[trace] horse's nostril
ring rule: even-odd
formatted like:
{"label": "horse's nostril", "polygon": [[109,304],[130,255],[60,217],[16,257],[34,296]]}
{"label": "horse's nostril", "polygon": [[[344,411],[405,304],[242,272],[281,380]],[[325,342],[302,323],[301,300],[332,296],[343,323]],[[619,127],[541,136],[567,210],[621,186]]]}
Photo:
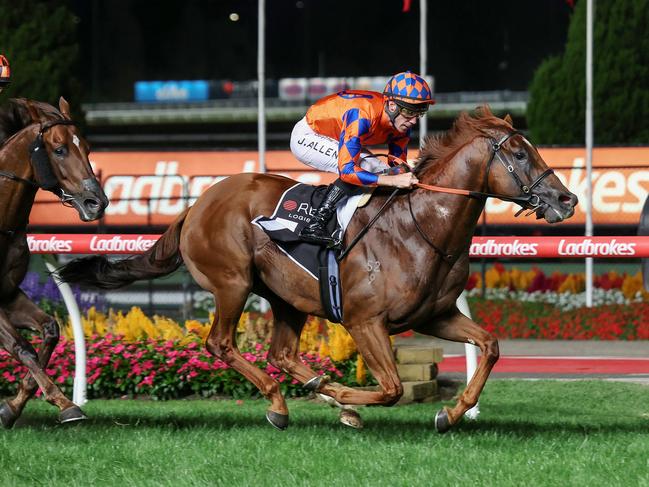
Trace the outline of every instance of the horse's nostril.
{"label": "horse's nostril", "polygon": [[88,199],[84,200],[84,206],[90,210],[93,211],[98,211],[101,207],[100,203],[96,200],[92,199]]}
{"label": "horse's nostril", "polygon": [[570,203],[572,200],[571,196],[563,195],[558,199],[563,203]]}

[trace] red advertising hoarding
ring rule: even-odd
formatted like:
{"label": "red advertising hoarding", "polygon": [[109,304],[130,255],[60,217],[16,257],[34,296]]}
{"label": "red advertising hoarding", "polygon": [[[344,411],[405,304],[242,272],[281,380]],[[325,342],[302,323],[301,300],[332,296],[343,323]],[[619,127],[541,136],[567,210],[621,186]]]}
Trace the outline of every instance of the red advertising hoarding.
{"label": "red advertising hoarding", "polygon": [[[177,214],[209,187],[230,174],[259,171],[257,151],[176,151],[171,152],[99,152],[91,155],[91,160],[102,181],[104,189],[111,202],[103,222],[106,225],[162,225],[170,223]],[[593,215],[595,224],[617,224],[636,225],[649,190],[649,147],[633,148],[598,148],[593,151]],[[562,182],[584,202],[586,189],[585,152],[583,148],[548,148],[540,150],[542,156],[555,171]],[[59,204],[53,195],[40,191],[30,218],[30,224],[39,226],[54,225],[75,225],[92,227],[97,224],[79,222],[76,212]],[[296,160],[289,151],[269,151],[266,155],[266,165],[269,172],[280,173],[306,183],[323,184],[334,180],[334,175],[313,171]],[[514,218],[517,207],[513,204],[492,199],[486,204],[487,220],[489,224],[540,224],[533,216]],[[570,223],[583,224],[585,220],[585,205],[581,203]]]}

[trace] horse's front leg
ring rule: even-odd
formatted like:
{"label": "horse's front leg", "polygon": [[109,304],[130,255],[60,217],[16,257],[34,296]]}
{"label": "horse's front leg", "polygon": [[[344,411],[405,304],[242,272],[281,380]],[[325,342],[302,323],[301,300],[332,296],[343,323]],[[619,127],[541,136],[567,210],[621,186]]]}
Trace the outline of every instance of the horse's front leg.
{"label": "horse's front leg", "polygon": [[[55,319],[44,312],[21,291],[6,309],[9,319],[14,327],[18,329],[28,329],[39,333],[43,339],[38,351],[38,361],[41,368],[45,369],[59,340],[59,326]],[[19,386],[15,397],[5,402],[15,414],[14,419],[20,415],[27,402],[35,392],[38,386],[31,374],[27,373]],[[14,423],[9,418],[5,418],[7,423]],[[75,419],[85,419],[82,414]]]}
{"label": "horse's front leg", "polygon": [[[0,346],[6,350],[17,360],[27,367],[30,375],[43,392],[47,401],[59,408],[60,412],[60,419],[62,423],[86,418],[80,408],[70,401],[52,381],[46,374],[37,354],[31,344],[22,336],[10,321],[4,309],[0,313]],[[12,408],[7,401],[0,405],[0,421],[5,428],[11,428],[20,413]],[[30,379],[26,377],[26,381],[21,387],[31,387]]]}
{"label": "horse's front leg", "polygon": [[389,335],[383,320],[375,319],[374,320],[353,325],[347,328],[364,360],[368,367],[379,384],[380,391],[364,391],[345,387],[335,383],[325,384],[318,391],[332,397],[342,404],[363,405],[381,405],[390,406],[395,404],[403,394],[403,387],[397,371],[396,363]]}
{"label": "horse's front leg", "polygon": [[454,408],[445,407],[437,413],[435,420],[436,429],[440,432],[444,432],[459,421],[467,410],[473,407],[477,402],[492,369],[499,357],[499,349],[497,339],[463,314],[456,308],[451,314],[441,319],[436,319],[430,324],[414,329],[419,333],[457,342],[470,343],[479,347],[482,354],[475,372]]}

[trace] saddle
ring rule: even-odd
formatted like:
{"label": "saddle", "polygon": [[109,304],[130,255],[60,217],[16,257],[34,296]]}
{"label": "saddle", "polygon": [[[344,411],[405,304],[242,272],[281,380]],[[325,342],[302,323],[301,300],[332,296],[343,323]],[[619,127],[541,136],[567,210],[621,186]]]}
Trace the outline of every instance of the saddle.
{"label": "saddle", "polygon": [[[253,219],[251,223],[262,229],[284,254],[313,278],[319,281],[322,301],[329,320],[338,323],[342,321],[341,285],[338,270],[337,256],[340,250],[330,249],[300,240],[299,235],[302,228],[308,224],[311,214],[320,205],[326,190],[327,186],[314,186],[297,183],[282,194],[272,215],[268,217],[261,215]],[[371,193],[345,198],[338,205],[335,217],[328,222],[327,229],[336,239],[341,240],[348,224],[357,208],[368,201]]]}

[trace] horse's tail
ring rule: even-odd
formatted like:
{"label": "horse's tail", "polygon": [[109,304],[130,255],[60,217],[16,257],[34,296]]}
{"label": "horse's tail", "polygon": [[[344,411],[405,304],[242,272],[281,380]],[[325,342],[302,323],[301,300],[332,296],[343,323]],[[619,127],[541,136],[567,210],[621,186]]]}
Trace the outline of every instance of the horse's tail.
{"label": "horse's tail", "polygon": [[155,278],[167,275],[179,268],[183,261],[179,248],[181,230],[189,209],[182,212],[155,244],[143,254],[111,262],[104,256],[100,255],[76,259],[63,266],[56,271],[63,281],[97,287],[104,289],[115,289],[126,285],[138,280]]}

